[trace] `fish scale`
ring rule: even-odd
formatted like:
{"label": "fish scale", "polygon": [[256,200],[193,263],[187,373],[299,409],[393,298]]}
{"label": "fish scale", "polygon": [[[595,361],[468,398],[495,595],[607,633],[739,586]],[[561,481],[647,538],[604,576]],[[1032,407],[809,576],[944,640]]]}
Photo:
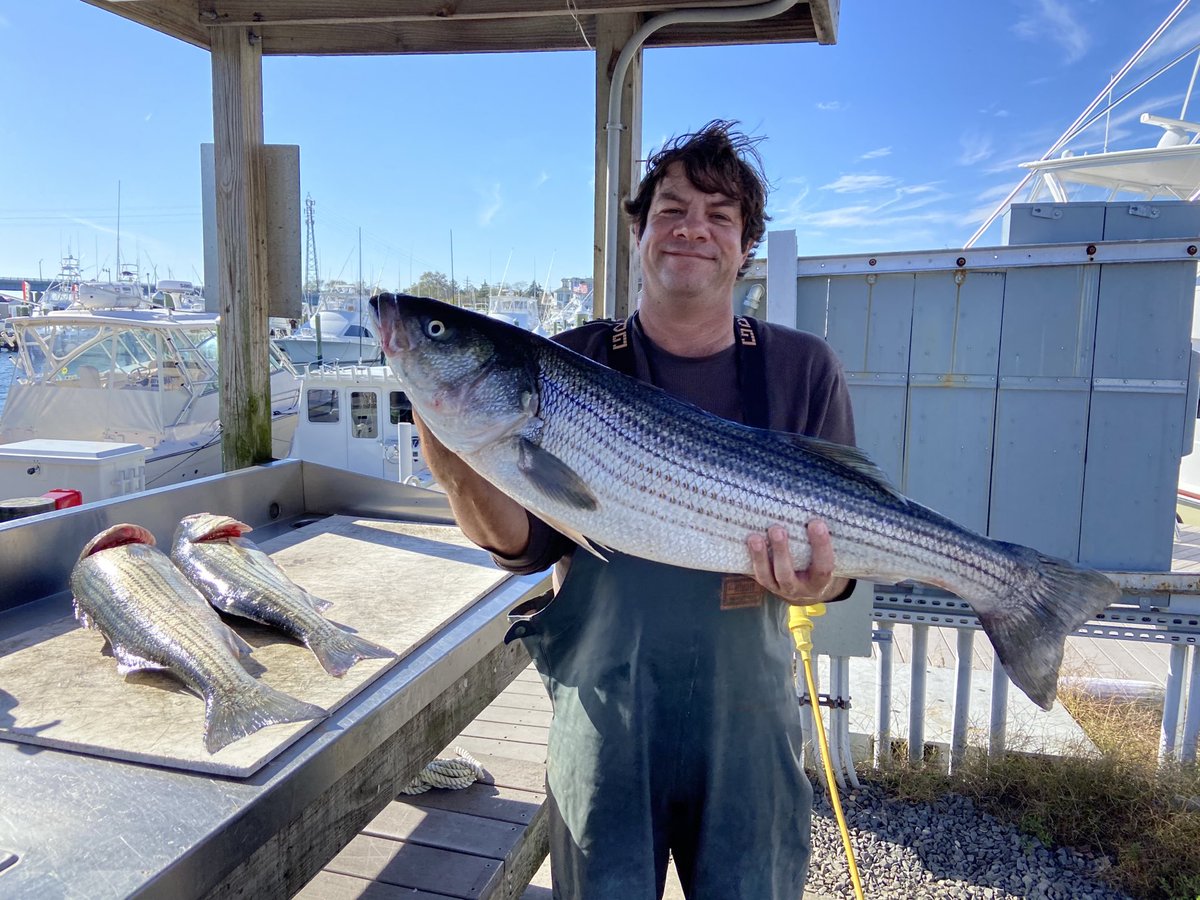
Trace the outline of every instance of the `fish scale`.
{"label": "fish scale", "polygon": [[1053,703],[1065,636],[1120,597],[1116,585],[1103,574],[975,533],[900,494],[863,452],[807,437],[765,431],[724,420],[530,332],[427,298],[382,293],[370,301],[382,336],[381,347],[421,419],[447,448],[508,496],[587,548],[604,547],[671,565],[718,572],[753,574],[746,538],[779,523],[787,528],[794,565],[807,568],[811,555],[805,526],[815,517],[827,522],[834,549],[836,574],[888,582],[915,580],[948,589],[971,604],[1013,682],[1046,709]]}

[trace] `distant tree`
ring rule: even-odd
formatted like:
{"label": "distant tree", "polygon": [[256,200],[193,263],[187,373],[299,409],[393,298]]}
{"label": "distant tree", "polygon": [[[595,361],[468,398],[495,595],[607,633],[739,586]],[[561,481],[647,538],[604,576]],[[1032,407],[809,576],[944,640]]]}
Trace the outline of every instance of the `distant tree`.
{"label": "distant tree", "polygon": [[531,297],[540,297],[544,290],[536,280],[531,283],[525,291],[523,295]]}
{"label": "distant tree", "polygon": [[441,300],[452,300],[454,296],[454,289],[452,284],[444,273],[428,271],[421,275],[417,282],[410,286],[407,291],[409,293]]}

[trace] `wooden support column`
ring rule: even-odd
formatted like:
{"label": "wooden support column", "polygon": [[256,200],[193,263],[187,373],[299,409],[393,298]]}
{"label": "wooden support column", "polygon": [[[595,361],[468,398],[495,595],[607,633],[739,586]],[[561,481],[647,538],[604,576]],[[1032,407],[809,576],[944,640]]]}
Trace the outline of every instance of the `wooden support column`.
{"label": "wooden support column", "polygon": [[220,411],[223,465],[226,472],[271,460],[271,421],[269,363],[267,230],[262,85],[262,53],[258,37],[250,27],[211,28],[217,239],[219,250],[217,299],[221,320],[219,340],[220,366]]}
{"label": "wooden support column", "polygon": [[[606,301],[604,283],[606,244],[605,206],[607,189],[607,125],[610,89],[614,68],[622,48],[642,24],[642,16],[635,13],[602,14],[596,17],[596,135],[593,315],[598,318],[605,315]],[[627,127],[621,132],[619,181],[621,201],[631,196],[641,172],[637,160],[641,150],[642,89],[642,55],[640,49],[628,68],[623,86],[620,119]],[[612,305],[614,318],[627,317],[636,304],[637,263],[632,240],[623,212],[618,209],[619,221],[615,251],[617,262],[616,303]]]}

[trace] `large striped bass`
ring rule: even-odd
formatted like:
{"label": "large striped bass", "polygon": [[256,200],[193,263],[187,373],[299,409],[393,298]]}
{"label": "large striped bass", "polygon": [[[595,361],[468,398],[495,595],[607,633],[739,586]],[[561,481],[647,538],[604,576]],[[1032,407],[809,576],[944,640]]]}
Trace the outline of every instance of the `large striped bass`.
{"label": "large striped bass", "polygon": [[321,707],[300,701],[255,680],[237,659],[250,651],[248,645],[226,626],[205,599],[184,578],[165,554],[154,547],[155,539],[148,530],[133,524],[118,524],[98,534],[84,548],[69,577],[76,617],[85,627],[97,629],[104,635],[123,675],[141,669],[169,671],[205,700],[205,746],[210,754],[268,725],[322,718],[327,714]]}
{"label": "large striped bass", "polygon": [[607,547],[651,560],[707,571],[752,574],[746,538],[777,523],[786,527],[795,566],[804,570],[811,560],[805,525],[818,516],[828,524],[836,559],[835,574],[887,583],[914,580],[949,590],[970,603],[1013,682],[1044,709],[1053,705],[1065,637],[1120,596],[1108,577],[1025,547],[986,538],[903,496],[861,451],[811,438],[757,429],[724,420],[530,332],[435,300],[384,293],[372,299],[384,353],[417,412],[438,439],[493,485],[554,527],[591,549]]}
{"label": "large striped bass", "polygon": [[272,627],[304,643],[328,673],[341,678],[359,659],[395,656],[392,651],[348,632],[326,619],[321,613],[331,606],[330,602],[314,596],[291,580],[266,553],[244,535],[252,530],[250,526],[230,517],[208,513],[199,513],[183,517],[172,538],[171,558],[196,589],[218,610]]}

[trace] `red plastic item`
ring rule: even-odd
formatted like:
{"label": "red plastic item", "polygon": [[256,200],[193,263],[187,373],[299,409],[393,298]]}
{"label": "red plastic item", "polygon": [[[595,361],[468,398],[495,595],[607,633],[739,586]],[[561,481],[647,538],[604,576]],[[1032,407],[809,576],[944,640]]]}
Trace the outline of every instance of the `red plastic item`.
{"label": "red plastic item", "polygon": [[43,493],[41,496],[55,501],[55,510],[82,505],[82,495],[80,491],[75,489],[55,489]]}

